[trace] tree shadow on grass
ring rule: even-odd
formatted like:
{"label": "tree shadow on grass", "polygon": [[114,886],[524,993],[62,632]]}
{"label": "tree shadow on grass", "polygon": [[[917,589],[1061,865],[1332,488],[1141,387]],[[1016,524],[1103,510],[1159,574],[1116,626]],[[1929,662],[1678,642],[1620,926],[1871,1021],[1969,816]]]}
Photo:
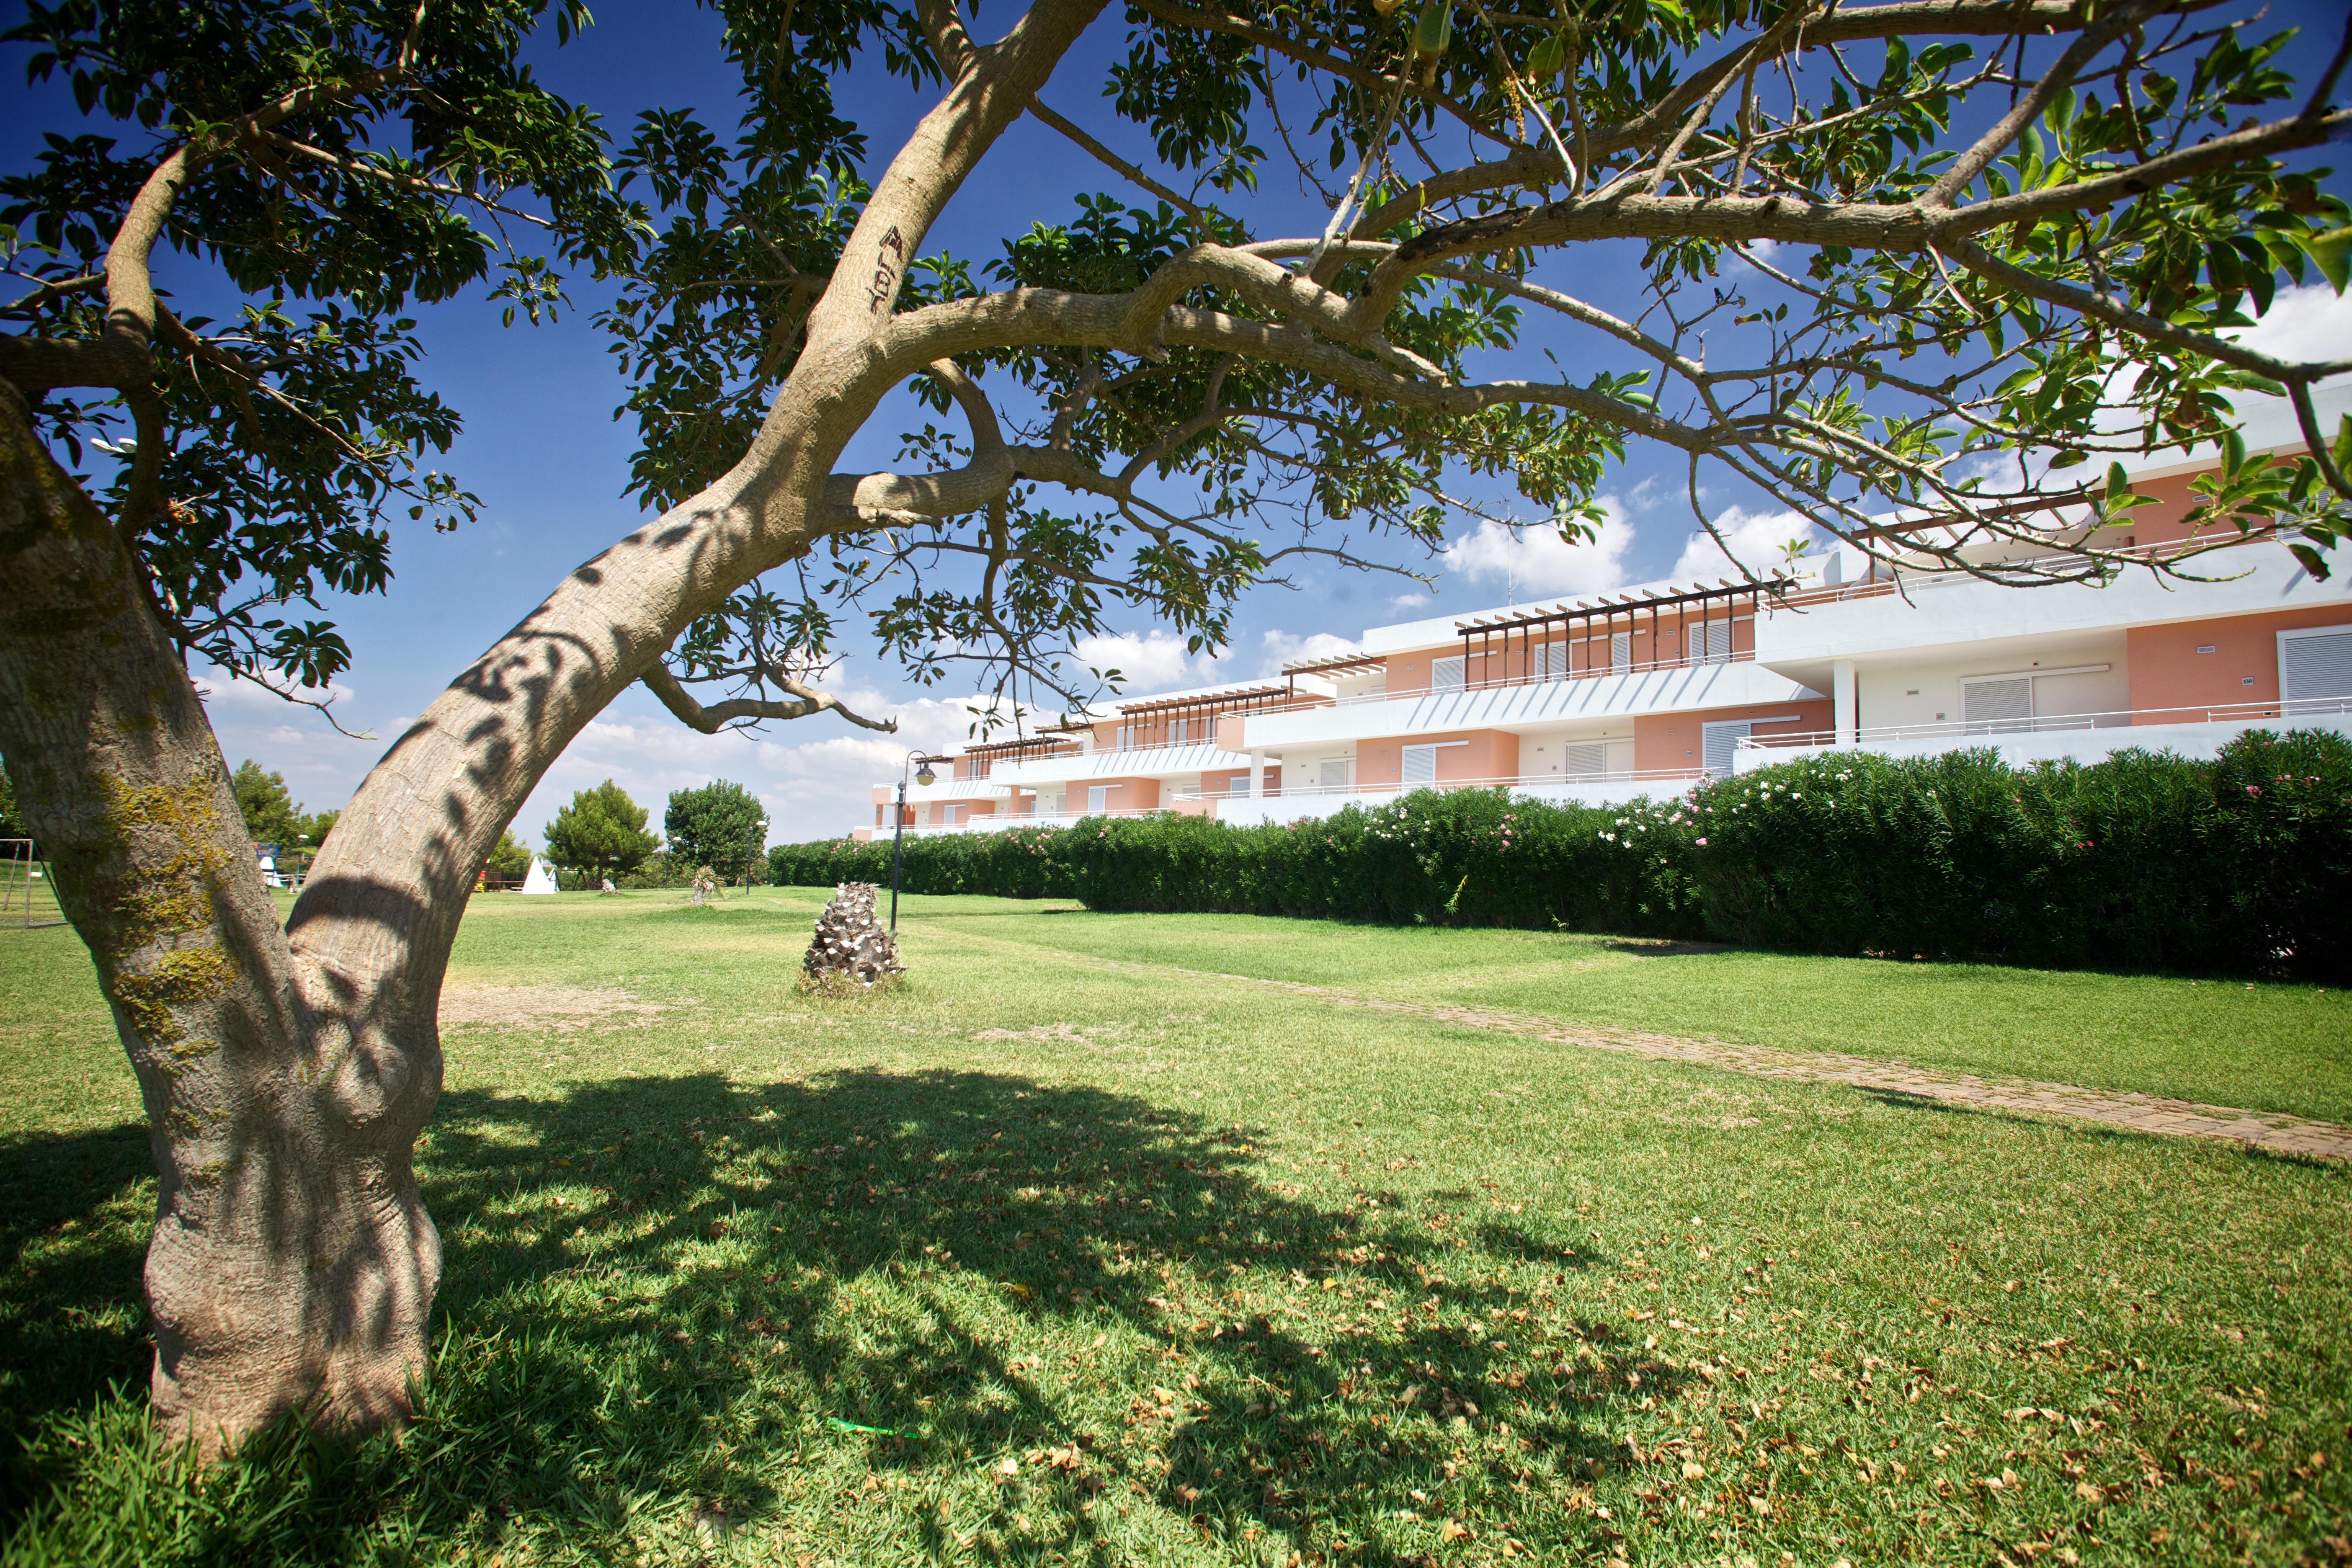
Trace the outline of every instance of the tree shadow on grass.
{"label": "tree shadow on grass", "polygon": [[152,1352],[140,1286],[144,1237],[152,1218],[153,1165],[148,1129],[142,1123],[67,1134],[47,1133],[0,1141],[0,1519],[13,1510],[6,1464],[19,1451],[26,1423],[40,1411],[87,1400],[118,1382],[143,1387]]}
{"label": "tree shadow on grass", "polygon": [[[1373,1188],[1322,1207],[1260,1165],[1252,1137],[1135,1098],[997,1074],[858,1072],[807,1082],[747,1086],[712,1074],[604,1080],[546,1097],[446,1095],[419,1163],[446,1249],[433,1384],[404,1441],[335,1446],[278,1434],[222,1467],[276,1511],[268,1558],[345,1561],[371,1542],[405,1539],[421,1557],[538,1530],[575,1550],[632,1556],[650,1524],[677,1529],[690,1508],[712,1532],[810,1510],[812,1483],[903,1546],[989,1561],[1120,1560],[1103,1520],[1144,1500],[1198,1548],[1255,1559],[1276,1538],[1376,1566],[1420,1561],[1399,1539],[1398,1515],[1500,1514],[1528,1547],[1586,1550],[1612,1528],[1561,1504],[1569,1489],[1625,1463],[1621,1405],[1676,1396],[1680,1374],[1607,1325],[1548,1310],[1547,1286],[1593,1261],[1450,1195],[1421,1211]],[[103,1393],[87,1375],[47,1390],[52,1409]],[[72,1459],[52,1447],[36,1468],[73,1496]]]}

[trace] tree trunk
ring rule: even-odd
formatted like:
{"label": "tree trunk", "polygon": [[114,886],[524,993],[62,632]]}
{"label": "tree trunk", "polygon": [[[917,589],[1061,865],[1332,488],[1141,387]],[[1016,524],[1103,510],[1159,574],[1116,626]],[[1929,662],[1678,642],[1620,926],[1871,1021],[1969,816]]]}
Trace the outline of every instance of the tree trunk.
{"label": "tree trunk", "polygon": [[210,1454],[296,1406],[333,1424],[367,1425],[403,1415],[426,1357],[426,1318],[439,1271],[439,1241],[418,1195],[409,1152],[439,1089],[434,989],[351,986],[330,966],[293,953],[262,881],[216,744],[180,653],[146,602],[139,571],[116,531],[33,436],[22,400],[0,383],[0,574],[12,586],[0,606],[0,742],[28,825],[53,862],[65,910],[85,940],[142,1091],[159,1179],[157,1218],[144,1272],[156,1342],[152,1398],[168,1434]]}
{"label": "tree trunk", "polygon": [[440,1089],[437,994],[476,870],[569,740],[667,649],[691,621],[747,582],[910,488],[896,476],[830,476],[827,468],[889,389],[954,345],[895,336],[890,302],[933,217],[1103,2],[1038,0],[980,66],[962,73],[890,166],[809,321],[810,341],[747,454],[728,476],[572,572],[543,603],[458,676],[373,768],[329,835],[282,929],[261,879],[202,705],[125,542],[37,439],[20,395],[0,379],[0,742],[29,824],[55,865],[66,913],[88,943],[146,1101],[159,1176],[159,1214],[145,1273],[157,1343],[153,1398],[169,1434],[213,1454],[294,1407],[330,1426],[369,1427],[404,1416],[424,1366],[440,1247],[417,1191],[410,1152]]}

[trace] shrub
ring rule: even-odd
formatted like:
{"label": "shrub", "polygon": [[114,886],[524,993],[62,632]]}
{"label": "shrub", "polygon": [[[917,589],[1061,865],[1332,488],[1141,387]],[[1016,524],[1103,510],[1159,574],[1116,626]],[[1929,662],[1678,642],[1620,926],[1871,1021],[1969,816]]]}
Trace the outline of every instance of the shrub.
{"label": "shrub", "polygon": [[[1236,912],[1398,923],[1493,925],[1723,940],[1821,952],[2278,975],[2340,982],[2352,974],[2352,742],[2333,731],[2247,732],[2210,762],[2128,749],[2098,763],[2008,767],[1990,748],[1909,760],[1838,752],[1716,781],[1673,800],[1608,808],[1516,800],[1506,791],[1426,792],[1285,826],[1235,827],[1179,815],[1085,820],[1069,827],[928,837],[906,841],[900,886],[909,892],[1076,897],[1097,910]],[[852,879],[889,885],[891,844],[781,845],[770,854],[774,881],[824,887]]]}

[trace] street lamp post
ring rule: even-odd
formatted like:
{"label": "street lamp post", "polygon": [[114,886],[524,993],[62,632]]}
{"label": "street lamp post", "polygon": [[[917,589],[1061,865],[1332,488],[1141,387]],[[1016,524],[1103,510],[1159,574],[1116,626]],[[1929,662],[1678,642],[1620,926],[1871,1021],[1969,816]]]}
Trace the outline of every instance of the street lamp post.
{"label": "street lamp post", "polygon": [[763,837],[765,828],[770,825],[768,819],[761,818],[756,821],[747,837],[747,856],[745,872],[745,895],[748,900],[751,886],[751,858],[754,852],[752,845]]}
{"label": "street lamp post", "polygon": [[[909,751],[902,766],[902,777],[898,786],[895,820],[889,931],[895,938],[898,910],[904,828],[906,814],[907,768],[920,756],[919,752]],[[933,783],[936,777],[926,760],[915,775],[915,782],[926,786]]]}

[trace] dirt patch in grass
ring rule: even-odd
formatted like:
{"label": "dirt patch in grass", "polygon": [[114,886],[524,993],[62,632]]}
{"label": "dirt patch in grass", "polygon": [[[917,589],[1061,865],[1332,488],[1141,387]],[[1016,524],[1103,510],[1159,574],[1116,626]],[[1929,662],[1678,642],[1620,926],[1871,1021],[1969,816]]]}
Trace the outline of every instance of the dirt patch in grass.
{"label": "dirt patch in grass", "polygon": [[592,1028],[606,1029],[646,1026],[656,1016],[673,1010],[668,1005],[646,1002],[617,988],[583,988],[555,985],[509,986],[457,985],[446,987],[439,1001],[439,1022],[443,1028],[499,1027],[569,1033]]}

